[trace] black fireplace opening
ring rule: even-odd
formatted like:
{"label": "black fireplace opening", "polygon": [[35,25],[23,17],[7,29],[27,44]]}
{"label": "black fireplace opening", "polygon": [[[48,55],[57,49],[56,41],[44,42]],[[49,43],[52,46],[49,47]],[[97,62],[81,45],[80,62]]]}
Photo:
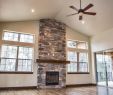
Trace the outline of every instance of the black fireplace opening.
{"label": "black fireplace opening", "polygon": [[55,71],[47,71],[46,74],[46,85],[59,85],[59,72]]}

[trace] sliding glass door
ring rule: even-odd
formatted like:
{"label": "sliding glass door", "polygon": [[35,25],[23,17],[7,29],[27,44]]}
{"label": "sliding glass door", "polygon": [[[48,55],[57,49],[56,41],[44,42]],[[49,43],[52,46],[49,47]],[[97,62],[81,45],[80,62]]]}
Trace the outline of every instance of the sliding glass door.
{"label": "sliding glass door", "polygon": [[96,53],[96,65],[97,71],[96,69],[97,73],[96,71],[97,75],[96,73],[97,77],[97,84],[100,85],[106,86],[107,84],[107,80],[106,69],[106,65],[104,61],[104,56],[103,52],[98,52],[100,53]]}
{"label": "sliding glass door", "polygon": [[112,56],[111,52],[106,52],[106,54],[104,56],[107,70],[107,81],[108,87],[113,87],[113,59],[112,61],[113,56]]}
{"label": "sliding glass door", "polygon": [[109,50],[105,51],[97,52],[95,57],[96,61],[96,78],[97,76],[96,80],[97,78],[97,84],[100,85],[104,86],[113,87],[113,51],[112,50]]}

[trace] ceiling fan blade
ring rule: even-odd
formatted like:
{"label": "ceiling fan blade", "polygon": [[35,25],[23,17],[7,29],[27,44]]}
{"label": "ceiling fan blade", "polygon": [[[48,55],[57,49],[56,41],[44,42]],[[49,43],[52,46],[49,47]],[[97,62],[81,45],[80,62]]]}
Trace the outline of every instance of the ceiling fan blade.
{"label": "ceiling fan blade", "polygon": [[90,4],[86,6],[83,10],[85,12],[86,11],[92,7],[93,7],[93,4]]}
{"label": "ceiling fan blade", "polygon": [[77,8],[73,6],[68,6],[71,8],[77,11],[79,10]]}
{"label": "ceiling fan blade", "polygon": [[96,13],[94,12],[83,12],[84,14],[91,15],[96,15]]}
{"label": "ceiling fan blade", "polygon": [[67,17],[72,16],[77,14],[79,13],[75,13],[67,15]]}

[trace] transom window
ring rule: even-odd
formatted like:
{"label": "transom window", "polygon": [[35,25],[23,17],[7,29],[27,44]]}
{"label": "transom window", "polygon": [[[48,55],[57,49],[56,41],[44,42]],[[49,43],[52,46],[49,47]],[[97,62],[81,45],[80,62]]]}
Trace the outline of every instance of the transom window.
{"label": "transom window", "polygon": [[34,40],[32,35],[26,34],[20,34],[20,42],[24,42],[33,43]]}
{"label": "transom window", "polygon": [[[87,42],[79,41],[72,41],[72,43],[70,39],[68,42],[67,40],[67,47],[68,51],[67,54],[67,58],[70,62],[70,64],[68,64],[68,72],[72,73],[75,72],[88,72],[88,52],[87,48],[88,50],[88,46]],[[69,49],[73,48],[72,49],[72,50]]]}
{"label": "transom window", "polygon": [[[16,44],[10,43],[12,44],[7,44],[7,45],[4,43],[2,44],[1,49],[0,60],[1,58],[0,63],[0,71],[9,71],[13,72],[11,71],[16,72],[14,71],[19,72],[30,72],[32,71],[33,55],[33,50],[34,52],[33,46],[29,46],[28,42],[29,43],[32,43],[33,45],[34,36],[29,34],[29,35],[26,36],[26,34],[10,32],[4,32],[3,38],[2,39],[6,41],[18,41],[18,44],[14,45]],[[25,46],[20,45],[19,41],[20,42],[24,42],[24,44]],[[29,40],[26,39],[30,38],[29,39]]]}
{"label": "transom window", "polygon": [[5,40],[9,41],[7,40],[12,41],[18,41],[19,40],[18,37],[19,37],[18,33],[8,32],[4,32],[3,39],[4,40]]}
{"label": "transom window", "polygon": [[83,49],[88,49],[88,43],[83,41],[79,41],[69,40],[67,42],[67,47],[70,48]]}
{"label": "transom window", "polygon": [[30,34],[25,34],[12,32],[5,31],[3,36],[3,40],[11,41],[15,41],[29,43],[33,43],[34,41],[34,36]]}

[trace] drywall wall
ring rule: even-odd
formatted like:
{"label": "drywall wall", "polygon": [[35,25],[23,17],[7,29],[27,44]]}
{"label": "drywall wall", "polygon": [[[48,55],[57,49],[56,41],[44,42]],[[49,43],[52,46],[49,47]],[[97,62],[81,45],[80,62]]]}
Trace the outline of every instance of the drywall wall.
{"label": "drywall wall", "polygon": [[95,35],[97,36],[92,37],[91,41],[92,45],[91,43],[92,47],[92,51],[94,51],[92,52],[104,50],[108,49],[113,48],[113,41],[112,43],[113,39],[113,28],[111,29],[106,31],[101,34]]}
{"label": "drywall wall", "polygon": [[100,51],[113,48],[113,28],[111,29],[103,32],[103,33],[95,35],[95,36],[91,38],[91,42],[92,54],[92,61],[93,59],[92,63],[93,69],[92,78],[92,82],[95,83],[96,82],[95,77],[95,70],[94,66],[95,68],[94,56],[94,52]]}
{"label": "drywall wall", "polygon": [[[89,56],[89,73],[91,74],[67,74],[66,79],[66,83],[67,85],[72,84],[87,84],[92,82],[91,78],[92,76],[92,67],[90,55],[90,44],[89,45],[89,52],[88,50]],[[90,42],[89,37],[82,34],[71,29],[72,28],[67,27],[66,32],[66,40],[73,40],[86,41],[89,43],[90,43]],[[68,52],[68,49],[67,50]]]}
{"label": "drywall wall", "polygon": [[[37,64],[34,62],[33,67],[33,74],[0,74],[0,87],[11,87],[32,86],[37,86]],[[3,23],[1,24],[2,26],[0,30],[0,34],[3,30],[8,30],[20,32],[26,33],[30,33],[35,34],[35,42],[38,43],[38,38],[39,26],[39,22],[37,21],[27,21],[25,22],[17,22]],[[89,68],[90,74],[67,74],[66,77],[66,84],[85,84],[90,83],[93,81],[91,80],[92,74],[91,76],[92,70],[91,61],[89,58]],[[81,34],[73,30],[68,27],[66,29],[66,37],[67,41],[69,39],[75,40],[88,41],[89,43],[89,37]],[[37,58],[38,53],[37,48],[38,48],[38,44],[35,44],[35,56],[34,60]],[[89,53],[90,55],[90,51],[89,49]],[[90,47],[89,48],[90,50]]]}

